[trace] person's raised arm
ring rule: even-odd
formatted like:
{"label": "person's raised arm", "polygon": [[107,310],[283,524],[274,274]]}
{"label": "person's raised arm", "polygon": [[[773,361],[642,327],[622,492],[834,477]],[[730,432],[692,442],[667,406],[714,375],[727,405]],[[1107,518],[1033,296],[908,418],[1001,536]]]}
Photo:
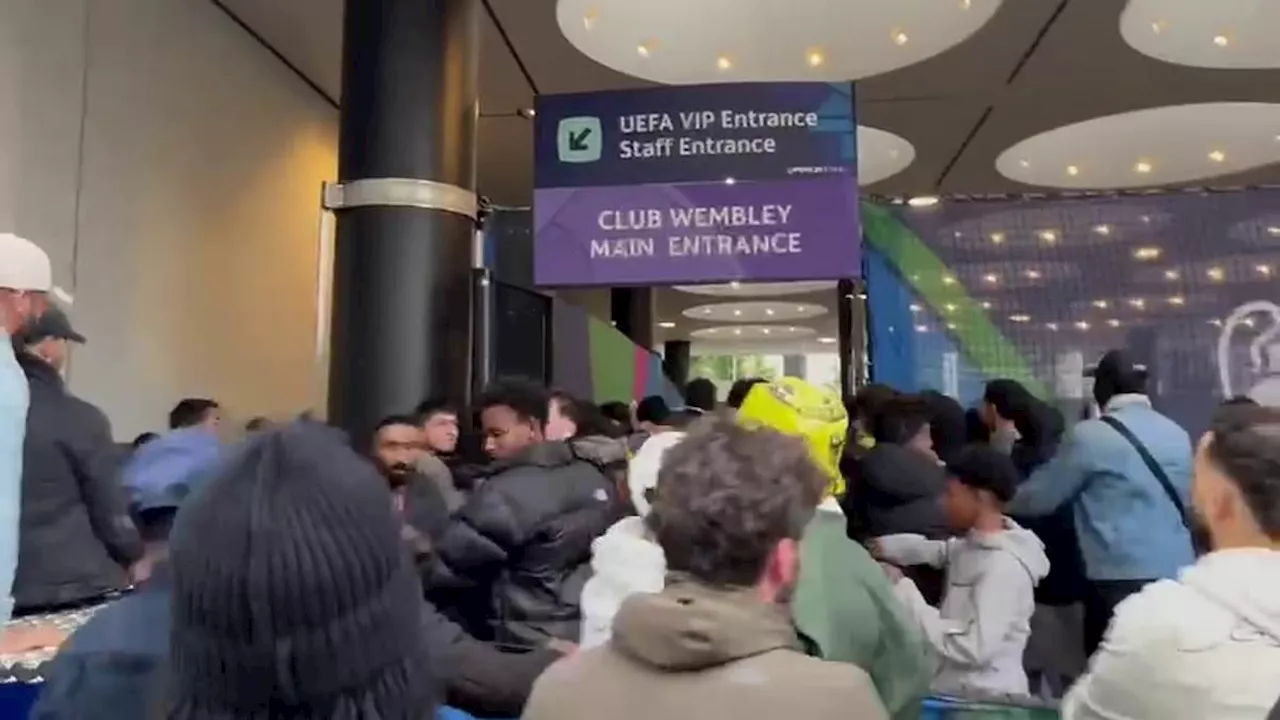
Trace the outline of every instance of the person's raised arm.
{"label": "person's raised arm", "polygon": [[877,559],[901,566],[927,565],[933,567],[942,567],[946,564],[947,552],[947,543],[943,541],[934,541],[917,534],[893,534],[876,538],[870,542],[870,553]]}
{"label": "person's raised arm", "polygon": [[1078,424],[1071,430],[1053,458],[1033,472],[1030,478],[1020,485],[1014,499],[1006,506],[1006,514],[1013,516],[1035,517],[1051,514],[1064,504],[1078,495],[1091,475],[1093,465],[1089,460],[1089,437],[1096,431],[1097,421],[1085,421]]}
{"label": "person's raised arm", "polygon": [[1001,555],[981,576],[974,590],[973,616],[968,618],[943,618],[938,609],[928,604],[911,580],[900,580],[895,586],[895,592],[915,618],[929,643],[939,655],[954,663],[972,667],[984,666],[1002,646],[1002,642],[1014,625],[1028,621],[1017,611],[1024,601],[1028,602],[1033,590],[1033,584],[1025,569],[1012,555]]}

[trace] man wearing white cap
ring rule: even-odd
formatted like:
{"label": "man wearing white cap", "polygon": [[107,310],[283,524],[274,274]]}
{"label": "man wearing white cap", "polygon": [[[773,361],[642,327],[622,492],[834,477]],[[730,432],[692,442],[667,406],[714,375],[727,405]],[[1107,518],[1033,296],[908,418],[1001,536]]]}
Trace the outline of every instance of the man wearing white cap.
{"label": "man wearing white cap", "polygon": [[52,276],[50,260],[45,252],[33,243],[9,233],[0,233],[0,623],[7,622],[13,607],[11,589],[17,563],[23,451],[29,397],[27,380],[16,360],[11,338],[21,331],[43,312],[47,305],[46,294],[52,290]]}

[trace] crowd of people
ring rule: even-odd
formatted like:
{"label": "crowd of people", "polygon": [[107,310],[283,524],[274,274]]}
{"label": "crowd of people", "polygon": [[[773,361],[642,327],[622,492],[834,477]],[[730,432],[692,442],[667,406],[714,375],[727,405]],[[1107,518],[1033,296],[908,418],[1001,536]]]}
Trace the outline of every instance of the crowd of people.
{"label": "crowd of people", "polygon": [[678,408],[659,397],[599,404],[526,381],[497,381],[465,408],[442,398],[410,399],[365,437],[351,437],[306,416],[285,422],[256,418],[234,431],[215,399],[185,398],[170,413],[168,430],[117,445],[103,412],[70,392],[61,379],[67,344],[85,341],[53,302],[48,259],[31,242],[0,234],[0,452],[1,572],[13,571],[12,613],[24,617],[93,606],[94,616],[61,644],[33,713],[35,719],[429,718],[442,708],[476,717],[539,720],[670,717],[917,719],[926,695],[1057,705],[1067,720],[1263,720],[1280,714],[1280,410],[1232,400],[1217,409],[1210,432],[1196,441],[1151,405],[1142,366],[1122,351],[1107,352],[1093,372],[1093,416],[1069,426],[1058,409],[1013,380],[991,380],[979,407],[967,410],[946,395],[868,385],[846,400],[796,378],[739,380],[722,401],[710,380],[691,381]]}

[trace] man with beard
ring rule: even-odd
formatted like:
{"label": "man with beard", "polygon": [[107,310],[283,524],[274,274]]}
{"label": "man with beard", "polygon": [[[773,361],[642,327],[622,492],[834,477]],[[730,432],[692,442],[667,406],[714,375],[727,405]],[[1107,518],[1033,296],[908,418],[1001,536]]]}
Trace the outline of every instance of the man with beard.
{"label": "man with beard", "polygon": [[439,537],[449,519],[449,510],[442,495],[433,482],[418,473],[418,464],[427,451],[418,419],[411,416],[394,415],[383,419],[376,427],[372,444],[373,460],[390,487],[393,505],[405,524],[405,538],[418,554],[429,553],[430,543]]}
{"label": "man with beard", "polygon": [[[424,625],[443,677],[447,702],[479,717],[507,717],[519,714],[535,680],[545,668],[560,657],[560,653],[550,647],[526,652],[509,652],[469,635],[451,616],[459,603],[468,601],[465,594],[453,588],[432,588],[427,577]],[[373,461],[390,488],[393,508],[402,520],[401,537],[412,553],[420,569],[429,568],[435,544],[449,520],[449,511],[435,484],[417,472],[418,463],[428,450],[418,416],[394,415],[381,420],[375,431],[372,446]]]}
{"label": "man with beard", "polygon": [[11,589],[17,563],[23,453],[29,398],[28,382],[16,359],[11,338],[27,328],[47,307],[46,294],[52,290],[52,274],[50,261],[46,253],[33,243],[9,233],[0,233],[0,628],[9,618],[13,605]]}
{"label": "man with beard", "polygon": [[1090,670],[1069,692],[1061,709],[1063,720],[1097,720],[1123,718],[1159,718],[1163,720],[1243,720],[1266,717],[1280,699],[1280,540],[1280,409],[1237,406],[1221,409],[1196,449],[1192,490],[1193,523],[1207,553],[1172,579],[1151,583],[1118,608],[1101,650],[1092,658]]}

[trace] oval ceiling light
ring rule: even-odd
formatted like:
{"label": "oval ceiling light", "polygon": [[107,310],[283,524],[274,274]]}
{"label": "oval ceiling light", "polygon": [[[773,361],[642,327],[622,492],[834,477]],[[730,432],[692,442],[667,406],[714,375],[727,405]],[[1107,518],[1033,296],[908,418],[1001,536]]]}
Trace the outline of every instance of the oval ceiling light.
{"label": "oval ceiling light", "polygon": [[827,314],[828,309],[818,304],[775,301],[744,301],[694,306],[684,310],[682,314],[687,317],[708,322],[735,322],[749,323],[803,320]]}
{"label": "oval ceiling light", "polygon": [[[1152,108],[1101,117],[1053,129],[1023,140],[1001,153],[995,162],[999,173],[1010,179],[1030,185],[1068,189],[1117,189],[1185,183],[1234,173],[1280,162],[1280,144],[1275,141],[1275,128],[1280,126],[1280,103],[1217,102]],[[1074,165],[1088,168],[1088,172],[1064,173],[1061,168]]]}
{"label": "oval ceiling light", "polygon": [[878,129],[859,125],[857,133],[858,163],[858,177],[859,185],[870,185],[895,175],[910,166],[915,157],[915,149],[911,143],[898,135]]}
{"label": "oval ceiling light", "polygon": [[700,285],[682,285],[673,287],[678,291],[691,294],[708,296],[753,298],[762,297],[776,297],[827,291],[834,291],[837,287],[837,281],[803,281],[797,282],[762,283],[731,283]]}
{"label": "oval ceiling light", "polygon": [[[723,83],[727,69],[717,62],[720,57],[729,58],[734,81],[849,81],[885,73],[920,62],[955,46],[984,26],[1000,7],[1002,0],[972,0],[945,4],[934,0],[863,0],[835,3],[825,0],[698,0],[557,0],[557,22],[567,40],[586,56],[618,72],[663,84]],[[639,44],[651,51],[646,56],[635,51]],[[812,49],[823,48],[816,63]]]}
{"label": "oval ceiling light", "polygon": [[1280,4],[1271,0],[1129,0],[1120,20],[1120,32],[1127,43],[1137,51],[1162,61],[1189,66],[1222,69],[1253,69],[1280,68],[1280,43],[1275,42],[1275,29],[1280,26]]}
{"label": "oval ceiling light", "polygon": [[784,341],[816,335],[817,331],[812,328],[801,326],[747,325],[736,325],[734,326],[719,326],[699,329],[690,333],[691,338],[702,340],[712,340],[730,342],[740,342],[750,340],[761,340]]}

